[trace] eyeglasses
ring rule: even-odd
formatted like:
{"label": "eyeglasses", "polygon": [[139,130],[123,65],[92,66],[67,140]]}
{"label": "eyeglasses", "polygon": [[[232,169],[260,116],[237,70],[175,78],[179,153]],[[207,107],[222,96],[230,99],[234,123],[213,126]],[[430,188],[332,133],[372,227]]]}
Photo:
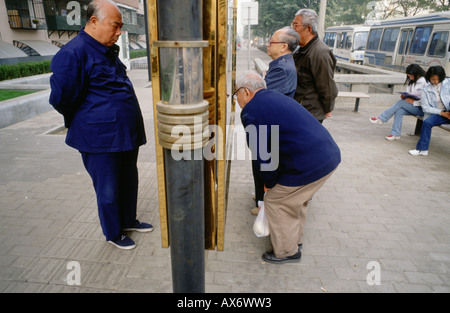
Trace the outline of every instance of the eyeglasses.
{"label": "eyeglasses", "polygon": [[306,28],[308,27],[308,25],[293,23],[292,22],[291,27],[295,29],[298,27],[302,26]]}
{"label": "eyeglasses", "polygon": [[269,41],[268,44],[268,46],[271,46],[273,44],[286,44],[286,42],[279,42]]}
{"label": "eyeglasses", "polygon": [[242,87],[238,88],[232,95],[232,99],[233,97],[236,101],[237,99],[237,94],[242,88],[246,88],[245,87]]}

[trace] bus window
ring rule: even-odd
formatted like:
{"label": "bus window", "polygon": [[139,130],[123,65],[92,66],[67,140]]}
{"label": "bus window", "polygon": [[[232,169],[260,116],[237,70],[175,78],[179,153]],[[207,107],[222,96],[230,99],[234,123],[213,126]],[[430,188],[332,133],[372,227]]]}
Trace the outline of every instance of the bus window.
{"label": "bus window", "polygon": [[327,33],[325,37],[327,38],[327,41],[326,42],[329,47],[334,48],[336,37],[336,33],[334,32],[332,33]]}
{"label": "bus window", "polygon": [[338,48],[344,49],[345,47],[345,42],[347,37],[347,33],[345,32],[344,32],[340,35],[338,43]]}
{"label": "bus window", "polygon": [[378,50],[379,45],[381,37],[382,31],[384,30],[380,29],[373,29],[370,31],[369,38],[367,44],[367,50]]}
{"label": "bus window", "polygon": [[443,57],[445,57],[446,53],[446,49],[448,41],[448,36],[449,36],[448,32],[438,32],[433,34],[433,35],[428,53],[428,56]]}
{"label": "bus window", "polygon": [[381,42],[380,51],[392,52],[394,51],[397,40],[400,30],[399,28],[390,28],[385,30],[382,41]]}
{"label": "bus window", "polygon": [[347,36],[345,44],[345,49],[350,50],[352,47],[352,38],[351,36]]}
{"label": "bus window", "polygon": [[403,30],[401,34],[400,44],[399,45],[398,54],[404,54],[406,43],[407,38],[408,30]]}
{"label": "bus window", "polygon": [[432,26],[421,26],[416,28],[411,45],[410,54],[423,55],[425,52],[431,34],[432,28]]}
{"label": "bus window", "polygon": [[354,38],[354,50],[365,50],[368,36],[368,32],[356,32]]}

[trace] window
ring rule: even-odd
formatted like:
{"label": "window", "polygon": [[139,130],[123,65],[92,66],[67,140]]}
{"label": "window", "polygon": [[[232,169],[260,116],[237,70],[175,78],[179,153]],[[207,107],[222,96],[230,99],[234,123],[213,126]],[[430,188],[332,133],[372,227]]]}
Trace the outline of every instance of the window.
{"label": "window", "polygon": [[407,54],[411,42],[413,30],[411,29],[405,29],[407,30],[402,30],[400,42],[398,52],[398,54],[402,55]]}
{"label": "window", "polygon": [[416,28],[411,45],[410,54],[422,55],[425,53],[431,33],[432,29],[432,26],[420,26]]}
{"label": "window", "polygon": [[8,20],[10,27],[14,29],[14,28],[35,29],[39,28],[40,26],[44,27],[45,23],[45,16],[43,10],[43,5],[42,0],[6,0],[5,2],[7,10]]}
{"label": "window", "polygon": [[449,33],[447,32],[438,32],[433,34],[428,53],[429,56],[441,57],[445,57],[446,53],[446,48],[447,46]]}
{"label": "window", "polygon": [[350,50],[352,47],[352,38],[351,36],[347,36],[345,45],[345,49]]}
{"label": "window", "polygon": [[381,42],[380,51],[391,52],[393,52],[396,44],[400,29],[398,28],[389,28],[391,29],[386,29],[384,32],[383,38]]}
{"label": "window", "polygon": [[365,50],[367,42],[367,40],[369,32],[356,32],[354,38],[354,50],[361,50],[359,51]]}
{"label": "window", "polygon": [[379,45],[381,37],[382,31],[383,33],[383,29],[372,29],[370,32],[368,41],[367,45],[367,49],[370,50],[378,50]]}
{"label": "window", "polygon": [[345,31],[343,34],[342,32],[339,43],[339,47],[338,48],[344,49],[345,47],[345,42],[347,37],[347,33]]}
{"label": "window", "polygon": [[329,47],[334,48],[335,41],[336,37],[336,33],[334,32],[332,33],[326,33],[324,39],[324,41]]}

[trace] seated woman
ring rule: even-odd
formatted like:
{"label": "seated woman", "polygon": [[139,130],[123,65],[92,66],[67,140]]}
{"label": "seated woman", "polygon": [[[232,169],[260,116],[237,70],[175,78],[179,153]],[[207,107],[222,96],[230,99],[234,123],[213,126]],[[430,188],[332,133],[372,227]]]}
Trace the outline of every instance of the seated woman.
{"label": "seated woman", "polygon": [[444,124],[450,124],[450,79],[446,79],[446,74],[444,69],[440,66],[434,66],[429,68],[426,74],[426,80],[431,83],[423,89],[421,97],[421,103],[425,116],[421,130],[420,137],[415,150],[410,150],[409,153],[414,156],[423,155],[428,155],[428,151],[431,137],[432,127]]}
{"label": "seated woman", "polygon": [[[400,139],[403,119],[403,115],[425,116],[421,108],[421,102],[408,95],[406,96],[402,94],[400,100],[390,108],[385,111],[378,117],[371,117],[370,121],[375,124],[381,124],[385,123],[395,115],[394,121],[390,135],[385,138],[388,140],[396,140]],[[425,72],[418,64],[410,64],[406,70],[407,78],[405,84],[407,87],[406,92],[420,99],[422,90],[427,84],[425,77]]]}

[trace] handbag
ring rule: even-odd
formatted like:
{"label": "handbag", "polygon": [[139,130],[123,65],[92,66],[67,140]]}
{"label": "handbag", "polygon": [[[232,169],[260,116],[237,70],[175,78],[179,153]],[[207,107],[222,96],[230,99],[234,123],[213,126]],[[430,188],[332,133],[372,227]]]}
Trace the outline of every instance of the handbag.
{"label": "handbag", "polygon": [[257,237],[265,237],[269,235],[269,225],[267,217],[265,213],[264,202],[259,200],[258,205],[260,206],[260,210],[253,225],[253,231]]}

